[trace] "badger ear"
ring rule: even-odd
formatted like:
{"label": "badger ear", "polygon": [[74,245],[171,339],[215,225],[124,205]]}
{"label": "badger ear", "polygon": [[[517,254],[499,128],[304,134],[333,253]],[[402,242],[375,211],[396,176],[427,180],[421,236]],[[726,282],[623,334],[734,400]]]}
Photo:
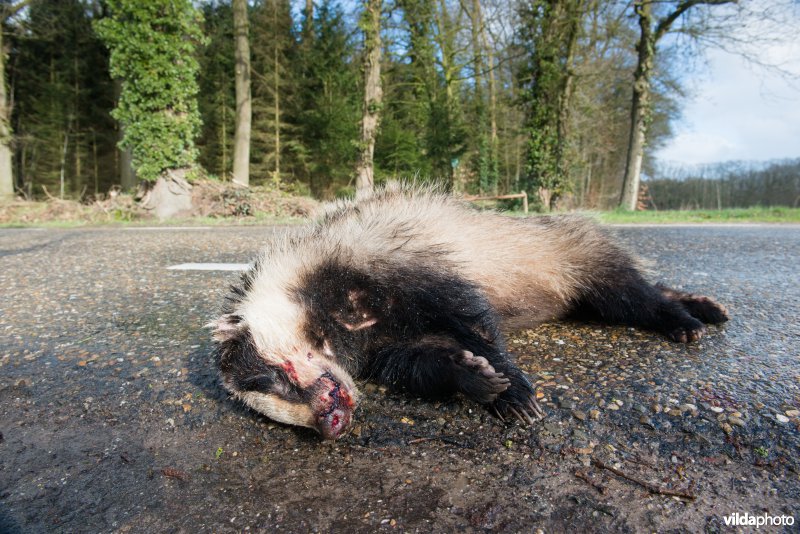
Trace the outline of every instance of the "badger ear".
{"label": "badger ear", "polygon": [[347,291],[347,298],[349,305],[347,312],[333,314],[334,319],[348,331],[356,331],[365,329],[374,325],[378,322],[378,315],[366,291],[361,289],[352,289]]}
{"label": "badger ear", "polygon": [[240,335],[244,328],[242,317],[234,314],[225,314],[220,317],[206,324],[205,327],[212,330],[212,337],[215,341],[220,342],[228,341]]}

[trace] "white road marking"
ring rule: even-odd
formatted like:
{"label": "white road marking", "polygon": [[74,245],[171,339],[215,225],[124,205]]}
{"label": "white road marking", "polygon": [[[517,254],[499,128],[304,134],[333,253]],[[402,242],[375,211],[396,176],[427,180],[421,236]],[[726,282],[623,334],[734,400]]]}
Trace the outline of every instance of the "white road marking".
{"label": "white road marking", "polygon": [[184,263],[166,267],[169,270],[188,270],[211,271],[240,271],[247,270],[250,266],[249,264],[229,263]]}
{"label": "white road marking", "polygon": [[181,230],[179,231],[188,230],[209,230],[213,228],[209,226],[142,226],[140,227],[132,226],[129,227],[123,227],[122,230],[133,231],[140,231]]}

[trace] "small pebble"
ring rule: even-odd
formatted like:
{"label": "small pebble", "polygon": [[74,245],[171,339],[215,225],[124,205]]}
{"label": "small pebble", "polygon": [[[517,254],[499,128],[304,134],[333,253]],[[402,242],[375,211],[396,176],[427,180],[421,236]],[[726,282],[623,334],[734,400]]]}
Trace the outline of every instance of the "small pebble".
{"label": "small pebble", "polygon": [[577,419],[581,421],[585,421],[587,417],[585,413],[579,410],[574,410],[570,413]]}
{"label": "small pebble", "polygon": [[709,409],[713,412],[718,414],[723,412],[724,410],[724,409],[720,407],[713,406]]}
{"label": "small pebble", "polygon": [[780,414],[776,414],[775,417],[778,422],[785,423],[789,422],[789,418],[784,415]]}
{"label": "small pebble", "polygon": [[721,426],[723,430],[726,434],[731,434],[733,431],[733,429],[731,425],[727,423],[723,423]]}
{"label": "small pebble", "polygon": [[786,410],[785,412],[786,416],[791,417],[796,417],[800,416],[800,410],[792,409],[790,410]]}
{"label": "small pebble", "polygon": [[589,415],[591,418],[596,420],[599,419],[600,413],[600,411],[596,409],[593,409],[589,411]]}
{"label": "small pebble", "polygon": [[550,422],[543,424],[544,429],[551,434],[556,435],[561,435],[562,430],[560,426],[556,423]]}
{"label": "small pebble", "polygon": [[565,409],[570,410],[574,408],[575,404],[571,399],[564,399],[562,398],[559,403],[559,406],[563,409]]}
{"label": "small pebble", "polygon": [[729,416],[731,417],[728,417],[728,421],[732,424],[742,427],[744,427],[745,423],[741,418],[733,416]]}

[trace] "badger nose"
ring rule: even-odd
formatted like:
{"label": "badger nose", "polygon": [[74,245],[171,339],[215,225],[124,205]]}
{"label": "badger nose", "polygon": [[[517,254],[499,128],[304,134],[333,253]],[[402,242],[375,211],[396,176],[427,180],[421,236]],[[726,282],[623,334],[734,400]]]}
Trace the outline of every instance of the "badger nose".
{"label": "badger nose", "polygon": [[347,410],[337,408],[322,418],[318,427],[320,432],[324,438],[333,440],[337,439],[344,434],[349,427],[351,422],[351,413]]}
{"label": "badger nose", "polygon": [[325,439],[337,439],[346,432],[351,423],[354,404],[352,397],[346,389],[329,373],[325,373],[318,380],[318,387],[320,392],[318,396],[319,408],[317,412],[317,429]]}

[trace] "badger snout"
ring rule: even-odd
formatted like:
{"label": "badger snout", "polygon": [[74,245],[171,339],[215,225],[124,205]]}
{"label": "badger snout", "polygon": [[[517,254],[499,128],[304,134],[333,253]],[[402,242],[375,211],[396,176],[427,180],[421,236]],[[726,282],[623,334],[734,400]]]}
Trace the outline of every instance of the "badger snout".
{"label": "badger snout", "polygon": [[325,373],[315,382],[315,397],[313,405],[317,429],[325,439],[338,439],[349,429],[352,419],[352,415],[355,405],[353,394],[339,381],[330,373]]}

